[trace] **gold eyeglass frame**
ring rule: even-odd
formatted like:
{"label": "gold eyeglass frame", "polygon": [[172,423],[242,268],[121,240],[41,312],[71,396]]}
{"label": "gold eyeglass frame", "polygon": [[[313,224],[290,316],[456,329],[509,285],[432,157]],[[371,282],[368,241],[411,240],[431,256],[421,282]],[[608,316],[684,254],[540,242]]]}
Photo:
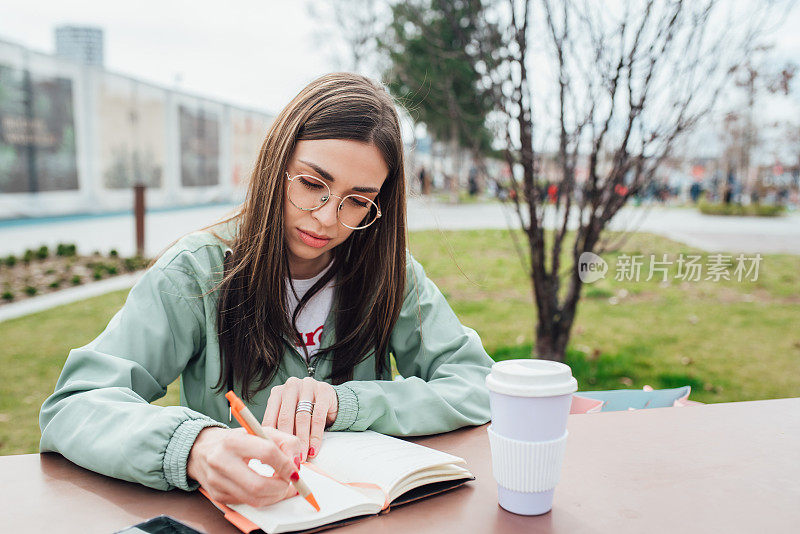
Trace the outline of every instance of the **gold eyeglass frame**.
{"label": "gold eyeglass frame", "polygon": [[[327,183],[319,178],[311,175],[300,173],[292,177],[287,170],[285,174],[290,184],[297,178],[302,177],[310,178],[323,184],[326,188],[328,193],[324,196],[324,200],[317,206],[313,208],[302,208],[293,202],[287,186],[287,198],[294,207],[303,211],[314,211],[326,205],[331,196],[338,198],[340,201],[336,211],[337,217],[337,221],[343,226],[350,229],[355,230],[365,229],[375,223],[382,215],[379,205],[374,201],[362,195],[356,194],[352,194],[342,197],[332,193]],[[356,227],[349,226],[343,222],[340,217],[340,212],[343,206],[344,200],[349,197],[355,197],[366,201],[373,204],[376,209],[376,217],[367,225]]]}

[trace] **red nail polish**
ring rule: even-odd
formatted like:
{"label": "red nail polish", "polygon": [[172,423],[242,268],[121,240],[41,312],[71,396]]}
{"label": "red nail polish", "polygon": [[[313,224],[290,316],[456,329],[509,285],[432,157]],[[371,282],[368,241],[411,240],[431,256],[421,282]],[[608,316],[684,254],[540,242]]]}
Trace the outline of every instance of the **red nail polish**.
{"label": "red nail polish", "polygon": [[295,482],[297,482],[298,481],[300,477],[298,472],[294,472],[290,477],[291,480]]}
{"label": "red nail polish", "polygon": [[298,469],[300,468],[301,462],[300,456],[295,456],[294,459],[293,458],[295,464]]}
{"label": "red nail polish", "polygon": [[312,447],[310,447],[308,452],[309,456],[310,457],[311,457],[315,456],[316,452],[314,448]]}

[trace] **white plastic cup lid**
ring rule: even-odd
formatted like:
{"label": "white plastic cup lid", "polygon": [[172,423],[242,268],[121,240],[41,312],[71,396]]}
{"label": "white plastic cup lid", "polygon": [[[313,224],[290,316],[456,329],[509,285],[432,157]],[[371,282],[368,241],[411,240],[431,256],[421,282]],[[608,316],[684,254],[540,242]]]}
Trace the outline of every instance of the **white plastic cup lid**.
{"label": "white plastic cup lid", "polygon": [[536,359],[514,359],[494,363],[491,369],[491,373],[486,377],[486,384],[489,390],[498,393],[515,396],[536,397],[554,396],[574,393],[577,389],[577,380],[572,376],[571,369],[568,365],[555,361]]}

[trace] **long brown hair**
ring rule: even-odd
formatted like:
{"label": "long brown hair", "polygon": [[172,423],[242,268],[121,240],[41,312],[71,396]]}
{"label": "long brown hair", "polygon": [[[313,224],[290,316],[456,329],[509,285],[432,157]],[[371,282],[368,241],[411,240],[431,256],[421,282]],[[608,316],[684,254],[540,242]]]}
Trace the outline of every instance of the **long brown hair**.
{"label": "long brown hair", "polygon": [[[294,326],[297,314],[313,295],[335,276],[336,342],[317,356],[332,359],[332,373],[326,379],[336,384],[352,379],[354,366],[374,354],[376,362],[375,371],[378,378],[388,367],[388,347],[390,334],[400,312],[405,289],[405,183],[402,141],[398,117],[391,98],[385,89],[368,78],[350,73],[333,73],[318,78],[303,89],[279,114],[268,131],[252,174],[246,199],[239,213],[233,217],[239,230],[232,241],[232,253],[226,258],[224,276],[219,286],[218,334],[221,356],[221,375],[216,387],[222,390],[237,388],[248,400],[273,380],[287,346],[294,345],[299,336]],[[383,216],[366,229],[354,231],[347,240],[332,250],[333,266],[302,298],[293,317],[288,317],[286,280],[290,275],[284,229],[284,171],[298,140],[347,139],[373,144],[381,152],[389,171],[377,198]]]}

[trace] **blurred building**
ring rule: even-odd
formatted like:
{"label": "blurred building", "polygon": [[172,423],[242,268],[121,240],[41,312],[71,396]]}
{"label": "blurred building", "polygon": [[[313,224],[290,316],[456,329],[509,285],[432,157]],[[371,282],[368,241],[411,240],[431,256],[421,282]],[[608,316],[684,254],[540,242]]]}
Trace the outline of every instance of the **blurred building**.
{"label": "blurred building", "polygon": [[60,57],[81,63],[86,65],[103,66],[104,62],[104,49],[103,32],[101,28],[69,25],[63,25],[55,28],[56,55]]}
{"label": "blurred building", "polygon": [[99,66],[38,52],[0,40],[0,219],[130,210],[133,204],[133,184],[147,185],[147,208],[165,208],[217,202],[238,202],[244,198],[245,188],[262,143],[273,117],[261,111],[247,109],[108,71]]}

